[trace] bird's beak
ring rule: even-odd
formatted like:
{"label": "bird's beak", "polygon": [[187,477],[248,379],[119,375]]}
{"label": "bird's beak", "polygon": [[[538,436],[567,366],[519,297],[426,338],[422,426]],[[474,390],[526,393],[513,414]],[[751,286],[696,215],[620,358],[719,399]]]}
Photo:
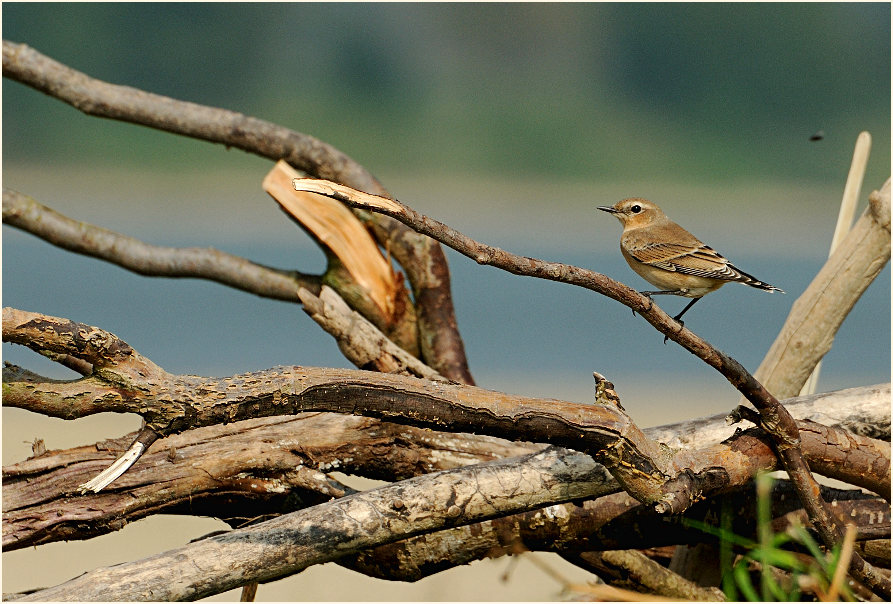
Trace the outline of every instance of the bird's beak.
{"label": "bird's beak", "polygon": [[619,213],[618,212],[618,210],[611,206],[598,206],[597,209],[613,214]]}

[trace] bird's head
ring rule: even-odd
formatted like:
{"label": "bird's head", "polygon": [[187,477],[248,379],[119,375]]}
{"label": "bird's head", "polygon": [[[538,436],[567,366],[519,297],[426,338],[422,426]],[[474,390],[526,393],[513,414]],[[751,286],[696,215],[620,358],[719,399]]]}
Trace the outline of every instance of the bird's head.
{"label": "bird's head", "polygon": [[650,225],[665,218],[663,211],[655,204],[643,198],[628,198],[622,200],[611,206],[599,206],[598,209],[612,214],[622,223],[625,228],[638,228]]}

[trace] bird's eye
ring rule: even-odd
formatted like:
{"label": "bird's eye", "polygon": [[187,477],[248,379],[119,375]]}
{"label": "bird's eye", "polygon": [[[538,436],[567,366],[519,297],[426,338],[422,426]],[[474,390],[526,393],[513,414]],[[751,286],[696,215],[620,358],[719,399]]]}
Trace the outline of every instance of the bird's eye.
{"label": "bird's eye", "polygon": [[635,214],[639,213],[642,209],[640,205],[636,204],[636,205],[631,206],[630,211]]}

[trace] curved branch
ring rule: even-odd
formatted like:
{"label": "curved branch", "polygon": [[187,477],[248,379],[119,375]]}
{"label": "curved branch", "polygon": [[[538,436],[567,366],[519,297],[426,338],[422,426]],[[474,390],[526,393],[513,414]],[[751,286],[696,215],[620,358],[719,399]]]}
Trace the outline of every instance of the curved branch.
{"label": "curved branch", "polygon": [[[352,207],[382,213],[395,218],[417,231],[433,238],[481,264],[493,266],[514,274],[562,282],[586,288],[618,301],[640,314],[659,331],[717,370],[759,410],[761,427],[771,436],[780,460],[794,483],[806,508],[824,543],[829,548],[843,540],[843,530],[835,521],[828,507],[819,497],[818,485],[803,458],[797,425],[782,404],[736,360],[715,348],[666,314],[648,297],[602,274],[569,265],[520,256],[474,240],[449,226],[419,213],[399,201],[354,190],[337,183],[312,179],[295,179],[294,185],[296,189],[333,197]],[[890,581],[876,572],[858,554],[854,554],[851,564],[851,572],[889,598]]]}
{"label": "curved branch", "polygon": [[[25,45],[3,40],[3,75],[65,102],[86,114],[133,123],[232,147],[276,161],[282,159],[308,174],[338,181],[369,192],[386,195],[385,189],[369,172],[341,151],[311,136],[262,120],[231,111],[178,100],[129,87],[107,83],[70,68]],[[437,243],[386,217],[363,212],[358,216],[370,226],[379,241],[403,267],[412,286],[417,308],[423,361],[448,378],[473,383],[458,330],[451,295],[449,273],[444,252]]]}
{"label": "curved branch", "polygon": [[151,245],[134,238],[67,217],[23,194],[3,187],[3,222],[39,237],[63,249],[104,260],[141,275],[154,277],[197,278],[213,281],[264,297],[295,302],[299,301],[297,294],[299,286],[319,292],[320,277],[266,267],[212,248],[179,248]]}

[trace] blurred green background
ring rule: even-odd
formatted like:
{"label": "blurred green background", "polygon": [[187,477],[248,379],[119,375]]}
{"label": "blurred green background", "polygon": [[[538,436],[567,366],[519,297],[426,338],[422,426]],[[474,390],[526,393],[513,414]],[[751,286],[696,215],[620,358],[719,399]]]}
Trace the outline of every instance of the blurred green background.
{"label": "blurred green background", "polygon": [[[636,194],[656,200],[675,219],[748,272],[789,292],[782,297],[730,284],[686,314],[686,326],[755,370],[795,301],[825,261],[856,137],[867,129],[874,142],[860,204],[890,176],[890,5],[886,3],[594,4],[306,4],[3,3],[2,33],[94,78],[251,115],[312,135],[344,151],[377,175],[398,199],[478,239],[520,253],[592,268],[640,289],[646,287],[618,254],[619,224],[593,209]],[[3,183],[63,213],[158,245],[211,246],[269,265],[311,272],[323,269],[323,256],[259,187],[273,163],[244,153],[128,124],[96,119],[15,82],[3,79]],[[724,379],[616,303],[576,288],[509,275],[448,252],[459,324],[478,385],[501,391],[591,401],[593,369],[613,380],[632,418],[644,427],[729,410],[739,397]],[[330,338],[292,304],[265,300],[204,281],[143,278],[102,262],[64,252],[15,229],[3,227],[3,304],[78,320],[109,329],[171,372],[222,375],[286,364],[349,367]],[[558,598],[559,586],[531,564],[502,583],[505,559],[459,568],[409,586],[372,580],[327,565],[259,589],[259,600],[533,600]],[[95,566],[146,556],[222,526],[218,522],[155,517],[86,543],[63,543],[3,554],[4,592],[54,584]],[[826,357],[819,391],[890,380],[890,270],[888,266],[856,306]],[[28,457],[32,438],[44,438],[50,449],[95,442],[139,427],[138,417],[105,415],[65,423],[6,408],[3,414],[3,464]],[[23,349],[3,344],[3,358],[58,378],[72,375]],[[671,315],[682,309],[684,299],[658,300]],[[575,569],[549,560],[572,578]]]}
{"label": "blurred green background", "polygon": [[[3,37],[22,42],[95,77],[191,101],[229,108],[310,133],[349,153],[375,172],[400,170],[425,173],[534,174],[566,178],[625,178],[665,175],[680,179],[802,178],[826,182],[840,173],[839,157],[828,152],[836,140],[850,144],[859,129],[874,134],[876,164],[889,165],[890,9],[887,3],[595,4],[152,4],[5,4]],[[180,153],[170,153],[171,138],[121,126],[102,131],[102,145],[83,144],[98,133],[96,121],[15,85],[4,84],[4,139],[6,160],[99,161],[125,149],[118,162],[187,169],[214,162],[214,155],[198,142]],[[828,142],[808,149],[803,142],[817,130],[825,130]]]}

